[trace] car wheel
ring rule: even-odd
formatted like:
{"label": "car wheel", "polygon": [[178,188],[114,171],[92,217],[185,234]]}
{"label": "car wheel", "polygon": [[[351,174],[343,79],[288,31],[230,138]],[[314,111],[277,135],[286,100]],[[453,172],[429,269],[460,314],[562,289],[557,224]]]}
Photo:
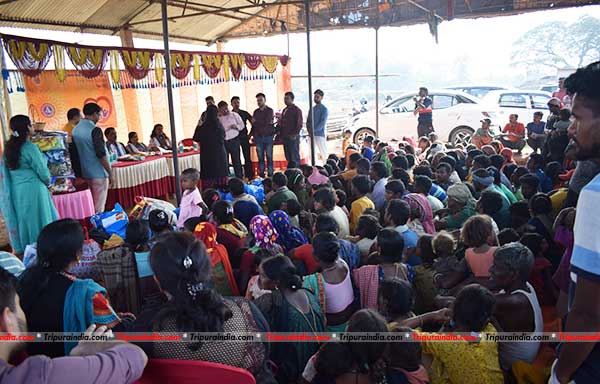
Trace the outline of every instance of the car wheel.
{"label": "car wheel", "polygon": [[471,141],[474,131],[471,127],[462,126],[454,129],[450,136],[450,141],[454,147],[459,144],[466,146],[471,143]]}
{"label": "car wheel", "polygon": [[354,140],[353,138],[354,143],[360,146],[361,146],[365,138],[370,135],[375,137],[375,131],[369,128],[363,127],[356,131],[354,135]]}

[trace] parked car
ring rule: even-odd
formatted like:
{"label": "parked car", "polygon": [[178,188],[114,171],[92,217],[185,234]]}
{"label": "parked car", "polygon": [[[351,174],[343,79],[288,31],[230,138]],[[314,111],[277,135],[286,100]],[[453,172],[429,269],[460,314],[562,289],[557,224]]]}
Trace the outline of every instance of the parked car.
{"label": "parked car", "polygon": [[559,90],[559,86],[555,84],[551,84],[553,85],[545,85],[541,87],[540,86],[540,91],[548,92],[552,94],[554,92]]}
{"label": "parked car", "polygon": [[[440,139],[456,144],[466,144],[470,142],[472,134],[481,126],[481,119],[489,118],[495,121],[495,108],[484,107],[477,98],[462,92],[450,90],[432,90],[429,94],[433,102],[433,126]],[[405,137],[417,137],[417,117],[414,113],[415,103],[413,99],[418,93],[406,93],[388,104],[379,110],[379,132],[378,137],[385,141],[398,141]],[[347,128],[353,132],[353,141],[357,144],[362,144],[363,139],[368,135],[375,135],[375,111],[367,111],[349,119]]]}
{"label": "parked car", "polygon": [[519,115],[519,121],[525,124],[533,120],[533,114],[539,111],[544,113],[544,121],[548,114],[548,108],[547,104],[552,96],[549,92],[534,90],[498,90],[491,91],[482,99],[482,103],[497,108],[498,114],[498,119],[493,122],[502,126],[508,123],[510,113]]}
{"label": "parked car", "polygon": [[447,87],[444,89],[449,89],[466,93],[470,95],[478,98],[482,98],[486,95],[491,91],[496,90],[502,90],[511,89],[508,87],[493,85],[458,85],[456,86]]}

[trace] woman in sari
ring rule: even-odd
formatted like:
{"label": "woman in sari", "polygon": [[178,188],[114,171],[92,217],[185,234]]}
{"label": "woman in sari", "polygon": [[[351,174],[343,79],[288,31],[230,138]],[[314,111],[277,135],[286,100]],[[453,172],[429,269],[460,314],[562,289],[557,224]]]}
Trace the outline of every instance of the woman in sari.
{"label": "woman in sari", "polygon": [[259,251],[264,250],[275,255],[278,254],[283,254],[283,249],[280,245],[276,243],[279,235],[270,220],[266,215],[256,215],[250,222],[250,229],[253,238],[252,245],[249,249],[244,252],[240,266],[239,287],[248,287],[248,291],[257,291],[257,281],[258,277],[256,267],[261,263],[257,259],[257,255],[265,253]]}
{"label": "woman in sari", "polygon": [[[29,332],[83,332],[92,324],[114,327],[122,321],[113,310],[106,296],[106,290],[91,279],[79,279],[68,273],[78,262],[81,256],[85,236],[79,223],[71,219],[62,219],[54,222],[43,228],[37,240],[37,262],[24,272],[19,283],[18,292],[23,310],[26,315]],[[75,346],[76,342],[63,343],[28,343],[28,355],[42,354],[51,357],[67,356]]]}
{"label": "woman in sari", "polygon": [[0,210],[5,220],[11,244],[16,254],[22,254],[26,246],[35,243],[40,232],[44,226],[58,219],[58,215],[49,191],[47,187],[51,176],[47,164],[47,160],[36,145],[30,141],[32,129],[30,118],[23,115],[16,115],[10,119],[10,127],[13,133],[5,146],[4,155],[0,167]]}
{"label": "woman in sari", "polygon": [[435,234],[435,228],[433,222],[433,214],[429,203],[424,195],[414,193],[410,193],[403,198],[409,204],[411,219],[408,225],[410,229],[412,229],[420,236],[426,234]]}
{"label": "woman in sari", "polygon": [[239,266],[239,259],[240,255],[237,254],[241,248],[246,247],[246,236],[248,235],[248,231],[242,222],[234,218],[233,208],[229,202],[222,200],[217,200],[212,206],[212,221],[217,228],[217,242],[225,246],[225,247],[234,267]]}
{"label": "woman in sari", "polygon": [[[250,302],[240,297],[223,297],[211,287],[211,262],[204,246],[192,234],[184,232],[172,232],[161,237],[151,251],[150,262],[152,269],[161,288],[169,299],[160,305],[142,312],[131,328],[131,332],[201,332],[220,333],[227,332],[251,333],[268,332],[268,326],[261,312]],[[267,367],[269,344],[250,341],[240,341],[233,343],[226,341],[200,342],[196,341],[172,342],[159,340],[143,344],[149,358],[203,361],[218,363],[245,369],[253,375],[258,383],[273,383],[272,371]]]}
{"label": "woman in sari", "polygon": [[202,222],[197,225],[194,231],[194,236],[204,243],[211,261],[211,276],[214,289],[220,294],[224,296],[239,296],[239,291],[233,273],[226,248],[222,245],[217,243],[217,231],[214,225],[208,222]]}
{"label": "woman in sari", "polygon": [[[253,302],[260,309],[270,326],[270,331],[314,335],[325,331],[324,318],[318,300],[314,294],[302,287],[302,281],[290,259],[285,256],[274,256],[263,260],[259,267],[259,287],[270,292],[264,294]],[[309,359],[320,348],[317,343],[301,342],[273,343],[270,356],[278,368],[276,378],[279,383],[296,383]]]}
{"label": "woman in sari", "polygon": [[384,279],[396,277],[412,283],[415,274],[412,268],[408,265],[401,262],[404,243],[402,235],[394,229],[387,228],[380,231],[377,237],[377,242],[380,264],[376,265],[367,265],[356,269],[352,272],[355,285],[359,292],[361,305],[361,308],[377,309],[377,301],[379,288]]}
{"label": "woman in sari", "polygon": [[321,232],[314,237],[313,242],[313,255],[318,262],[321,272],[317,272],[307,276],[304,281],[303,286],[315,293],[319,300],[321,309],[326,315],[327,332],[342,332],[346,327],[348,321],[354,312],[356,308],[351,278],[351,273],[347,263],[338,256],[339,248],[339,242],[335,234],[330,232]]}
{"label": "woman in sari", "polygon": [[164,128],[162,124],[155,124],[152,131],[150,138],[151,138],[149,145],[151,150],[156,150],[157,152],[166,151],[172,150],[172,145],[171,141],[167,135],[163,132]]}
{"label": "woman in sari", "polygon": [[276,242],[283,247],[284,253],[286,253],[300,246],[308,243],[308,240],[303,232],[300,228],[292,226],[291,224],[289,215],[284,211],[280,210],[276,210],[271,213],[269,217],[279,236]]}

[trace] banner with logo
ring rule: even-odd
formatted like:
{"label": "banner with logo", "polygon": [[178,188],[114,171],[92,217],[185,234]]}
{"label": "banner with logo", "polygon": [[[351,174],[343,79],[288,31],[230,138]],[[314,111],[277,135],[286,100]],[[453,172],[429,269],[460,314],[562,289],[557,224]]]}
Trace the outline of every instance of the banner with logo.
{"label": "banner with logo", "polygon": [[74,71],[66,71],[65,82],[60,82],[53,71],[43,71],[35,78],[24,76],[29,115],[33,122],[46,122],[44,130],[60,130],[67,123],[67,111],[71,108],[77,108],[82,109],[83,105],[90,102],[97,102],[103,108],[103,116],[97,125],[101,127],[117,126],[117,122],[111,86],[106,71],[94,78],[87,78],[80,76]]}

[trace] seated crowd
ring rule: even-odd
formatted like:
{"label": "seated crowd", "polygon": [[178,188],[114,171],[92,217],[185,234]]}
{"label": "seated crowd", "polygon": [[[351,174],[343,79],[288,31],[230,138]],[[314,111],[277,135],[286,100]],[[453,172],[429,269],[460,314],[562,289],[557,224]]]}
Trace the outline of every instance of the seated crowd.
{"label": "seated crowd", "polygon": [[[26,343],[27,359],[13,368],[7,362],[19,358],[20,345],[0,343],[0,382],[130,382],[140,376],[148,359],[200,360],[244,368],[260,383],[472,383],[545,382],[555,355],[552,343],[538,341],[525,343],[483,340],[500,332],[529,333],[560,330],[561,317],[566,313],[576,202],[581,189],[595,174],[567,172],[576,165],[568,152],[564,163],[551,162],[535,152],[520,166],[502,142],[493,141],[481,150],[472,145],[451,147],[442,143],[433,134],[414,143],[404,140],[394,147],[369,136],[365,150],[349,144],[341,157],[331,154],[323,166],[288,164],[288,169],[262,181],[266,198],[262,202],[246,192],[244,180],[231,177],[226,191],[198,188],[198,170],[185,170],[181,177],[184,194],[177,224],[172,226],[165,211],[151,211],[148,221],[130,220],[123,244],[100,252],[92,275],[84,277],[72,272],[81,256],[86,237],[79,223],[66,218],[47,225],[38,236],[36,263],[16,276],[0,268],[0,331],[111,332],[283,332],[313,334],[324,332],[369,332],[428,335],[438,331],[461,332],[480,335],[476,341],[435,342],[431,341],[352,343],[169,342],[119,343]],[[152,137],[160,145],[162,131]],[[128,146],[138,148],[133,136]]]}

